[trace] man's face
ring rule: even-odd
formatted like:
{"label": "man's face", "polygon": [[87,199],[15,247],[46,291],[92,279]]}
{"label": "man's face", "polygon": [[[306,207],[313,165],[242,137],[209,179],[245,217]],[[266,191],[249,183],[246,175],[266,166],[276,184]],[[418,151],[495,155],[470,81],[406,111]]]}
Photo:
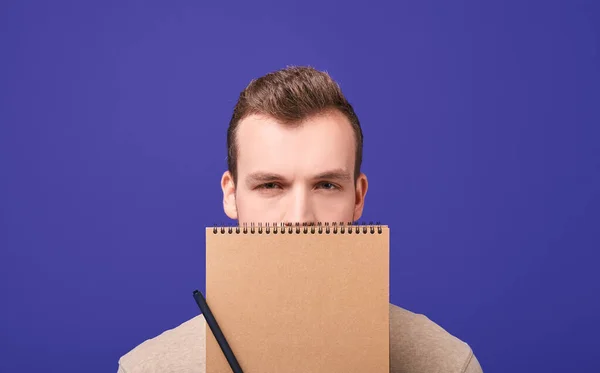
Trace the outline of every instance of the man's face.
{"label": "man's face", "polygon": [[355,140],[351,123],[338,111],[312,117],[296,126],[282,124],[267,116],[251,115],[239,123],[236,139],[238,148],[237,161],[238,178],[235,186],[230,172],[224,172],[221,182],[224,196],[224,208],[227,215],[241,223],[286,223],[351,222],[360,218],[367,189],[367,179],[363,174],[354,182]]}

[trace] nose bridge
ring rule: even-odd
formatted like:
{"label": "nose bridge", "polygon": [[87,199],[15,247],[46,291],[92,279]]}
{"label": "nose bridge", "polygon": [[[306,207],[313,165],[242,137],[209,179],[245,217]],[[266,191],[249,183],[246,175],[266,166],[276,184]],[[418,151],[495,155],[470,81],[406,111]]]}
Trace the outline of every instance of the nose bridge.
{"label": "nose bridge", "polygon": [[314,222],[314,214],[313,210],[309,196],[309,192],[306,188],[302,187],[294,187],[290,197],[289,205],[286,218],[287,222],[292,223],[309,223]]}

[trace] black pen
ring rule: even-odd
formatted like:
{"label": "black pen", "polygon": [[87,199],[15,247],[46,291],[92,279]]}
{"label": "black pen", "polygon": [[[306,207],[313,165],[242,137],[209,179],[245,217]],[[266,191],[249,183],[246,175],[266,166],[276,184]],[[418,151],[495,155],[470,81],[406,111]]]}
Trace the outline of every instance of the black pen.
{"label": "black pen", "polygon": [[234,373],[243,373],[243,372],[236,358],[211,311],[203,295],[199,290],[194,290],[193,295],[195,300],[202,312],[204,317],[224,354],[231,368]]}

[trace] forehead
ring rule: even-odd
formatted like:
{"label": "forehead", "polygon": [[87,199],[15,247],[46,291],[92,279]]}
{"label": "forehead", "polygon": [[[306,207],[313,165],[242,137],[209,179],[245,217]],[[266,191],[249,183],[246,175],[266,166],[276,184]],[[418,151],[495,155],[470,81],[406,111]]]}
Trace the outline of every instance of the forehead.
{"label": "forehead", "polygon": [[298,124],[289,124],[281,123],[271,117],[259,115],[250,115],[239,123],[236,139],[238,149],[237,154],[237,160],[238,174],[242,175],[258,171],[274,172],[286,175],[293,173],[299,175],[310,175],[333,169],[344,169],[351,173],[354,167],[355,151],[355,138],[351,125],[345,116],[338,112],[331,112],[309,118]]}

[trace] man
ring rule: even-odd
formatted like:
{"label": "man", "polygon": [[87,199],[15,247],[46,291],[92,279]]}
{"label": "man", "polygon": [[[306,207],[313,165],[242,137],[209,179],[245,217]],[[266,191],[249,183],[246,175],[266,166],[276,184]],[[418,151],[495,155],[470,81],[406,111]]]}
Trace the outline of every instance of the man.
{"label": "man", "polygon": [[[271,73],[251,82],[241,94],[234,110],[227,134],[228,156],[228,169],[222,176],[223,205],[226,215],[240,223],[261,222],[308,223],[357,221],[361,216],[368,187],[367,178],[361,171],[363,137],[358,118],[337,85],[327,74],[311,68],[293,67]],[[415,372],[482,372],[481,368],[470,347],[444,330],[424,316],[415,314],[394,305],[390,305],[390,371],[394,373]],[[204,372],[205,320],[201,315],[138,346],[119,360],[119,373],[158,372]]]}

